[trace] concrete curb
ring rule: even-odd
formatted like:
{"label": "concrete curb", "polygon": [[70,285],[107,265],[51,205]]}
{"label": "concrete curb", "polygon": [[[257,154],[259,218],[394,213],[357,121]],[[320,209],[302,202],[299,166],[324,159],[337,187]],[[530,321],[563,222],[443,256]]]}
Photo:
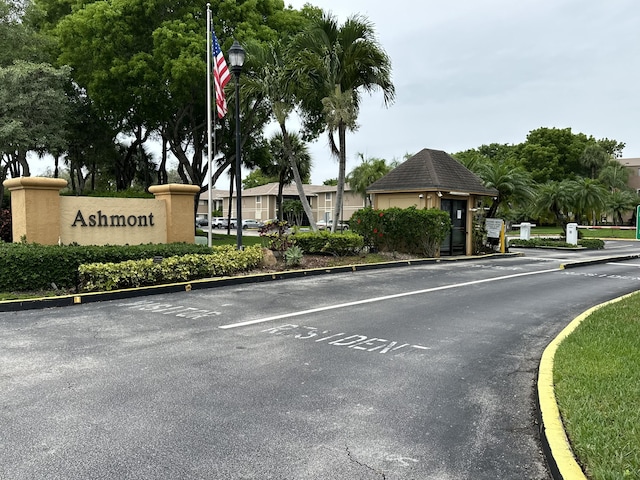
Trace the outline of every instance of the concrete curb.
{"label": "concrete curb", "polygon": [[149,295],[179,292],[233,285],[262,282],[328,274],[344,273],[386,268],[395,268],[445,262],[462,261],[470,261],[495,257],[511,257],[520,255],[507,253],[476,256],[452,257],[406,260],[367,264],[349,265],[333,267],[249,275],[211,278],[178,283],[101,292],[85,293],[64,296],[2,301],[0,303],[0,312],[6,312],[57,307],[62,307],[111,300],[117,300]]}
{"label": "concrete curb", "polygon": [[620,256],[602,257],[594,259],[572,262],[561,264],[560,267],[562,269],[573,268],[582,266],[586,266],[609,262],[612,261],[619,261],[635,259],[640,258],[640,254],[634,254],[632,255]]}
{"label": "concrete curb", "polygon": [[[539,369],[537,386],[538,394],[538,416],[541,442],[548,465],[554,480],[587,480],[573,453],[570,443],[567,437],[556,400],[553,378],[553,369],[555,354],[560,344],[589,316],[595,311],[607,305],[617,302],[635,294],[631,293],[595,306],[587,310],[577,317],[546,347],[541,358]],[[579,266],[589,262],[579,262]]]}

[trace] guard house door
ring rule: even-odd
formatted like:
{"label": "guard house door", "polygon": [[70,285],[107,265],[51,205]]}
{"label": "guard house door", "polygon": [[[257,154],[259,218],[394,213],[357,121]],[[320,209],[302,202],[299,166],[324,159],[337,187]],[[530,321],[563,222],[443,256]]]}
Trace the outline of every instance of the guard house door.
{"label": "guard house door", "polygon": [[467,200],[441,199],[441,210],[448,212],[451,219],[452,229],[441,245],[441,255],[466,255],[466,216]]}

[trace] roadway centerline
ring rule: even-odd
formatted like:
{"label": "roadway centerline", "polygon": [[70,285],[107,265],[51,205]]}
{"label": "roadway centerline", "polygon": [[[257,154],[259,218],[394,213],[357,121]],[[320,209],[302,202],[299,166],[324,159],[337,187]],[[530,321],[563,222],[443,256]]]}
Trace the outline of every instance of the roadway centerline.
{"label": "roadway centerline", "polygon": [[447,285],[425,289],[366,299],[334,305],[329,305],[321,307],[257,319],[219,326],[220,329],[230,329],[248,326],[310,314],[315,313],[365,304],[400,298],[410,296],[457,288],[491,282],[511,279],[520,277],[561,271],[557,268],[552,269],[520,273],[498,277]]}

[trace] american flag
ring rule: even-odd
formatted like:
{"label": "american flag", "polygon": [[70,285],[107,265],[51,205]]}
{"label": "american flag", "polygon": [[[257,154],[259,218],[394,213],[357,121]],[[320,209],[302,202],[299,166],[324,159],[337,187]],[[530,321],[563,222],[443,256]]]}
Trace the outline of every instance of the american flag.
{"label": "american flag", "polygon": [[227,112],[227,105],[224,90],[225,85],[230,81],[230,73],[216,36],[212,29],[212,43],[213,71],[218,117],[222,119]]}

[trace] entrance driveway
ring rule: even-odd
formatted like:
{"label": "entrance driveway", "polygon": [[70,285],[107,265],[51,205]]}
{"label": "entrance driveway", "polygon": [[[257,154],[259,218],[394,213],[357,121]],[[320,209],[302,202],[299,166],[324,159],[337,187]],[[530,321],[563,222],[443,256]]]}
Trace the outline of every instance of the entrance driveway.
{"label": "entrance driveway", "polygon": [[571,319],[592,305],[640,288],[640,266],[637,261],[607,263],[568,270],[558,270],[559,258],[537,256],[457,262],[322,276],[110,301],[63,308],[0,313],[0,478],[15,479],[186,479],[510,479],[545,480],[549,478],[538,442],[534,408],[534,378],[542,349]]}

